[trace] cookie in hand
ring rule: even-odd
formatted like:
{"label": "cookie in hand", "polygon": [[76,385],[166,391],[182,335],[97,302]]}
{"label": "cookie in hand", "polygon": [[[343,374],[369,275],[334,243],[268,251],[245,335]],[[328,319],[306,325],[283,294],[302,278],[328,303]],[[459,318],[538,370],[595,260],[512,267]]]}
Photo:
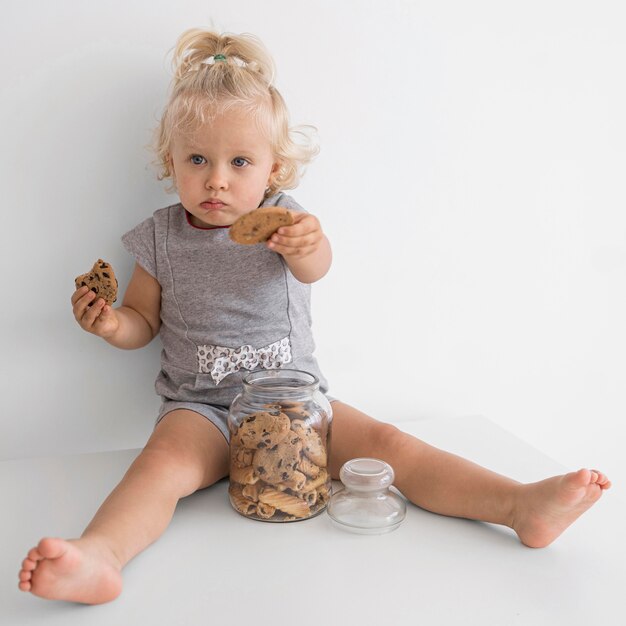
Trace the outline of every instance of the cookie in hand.
{"label": "cookie in hand", "polygon": [[233,224],[230,229],[230,238],[237,243],[246,245],[255,244],[267,241],[271,236],[275,232],[282,226],[293,225],[293,218],[290,212],[285,207],[271,206],[256,209],[238,218]]}
{"label": "cookie in hand", "polygon": [[75,282],[76,290],[83,286],[87,286],[91,290],[95,292],[96,296],[104,299],[108,305],[112,305],[117,299],[118,282],[115,276],[112,266],[101,259],[98,259],[89,272],[76,277]]}

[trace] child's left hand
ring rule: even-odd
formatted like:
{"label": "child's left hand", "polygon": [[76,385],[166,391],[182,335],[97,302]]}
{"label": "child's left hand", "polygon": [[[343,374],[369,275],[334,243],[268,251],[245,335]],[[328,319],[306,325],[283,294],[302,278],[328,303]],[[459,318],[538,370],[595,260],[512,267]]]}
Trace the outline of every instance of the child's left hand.
{"label": "child's left hand", "polygon": [[283,256],[305,257],[316,252],[319,248],[324,236],[319,220],[314,216],[308,213],[291,211],[291,214],[294,219],[294,224],[290,226],[284,226],[278,229],[267,242],[267,246],[272,250]]}

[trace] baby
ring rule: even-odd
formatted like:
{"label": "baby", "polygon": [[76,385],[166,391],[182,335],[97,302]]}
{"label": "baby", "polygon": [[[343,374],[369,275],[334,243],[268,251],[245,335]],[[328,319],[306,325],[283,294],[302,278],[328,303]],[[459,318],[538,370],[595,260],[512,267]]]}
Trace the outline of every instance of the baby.
{"label": "baby", "polygon": [[[331,247],[317,217],[303,210],[284,190],[296,187],[303,167],[316,152],[303,133],[290,126],[286,105],[273,83],[273,62],[260,42],[252,36],[223,35],[194,29],[182,34],[174,54],[175,78],[159,129],[157,150],[161,166],[161,178],[170,178],[181,202],[159,210],[123,236],[123,243],[137,261],[121,305],[115,309],[84,286],[76,290],[71,299],[75,319],[82,329],[121,349],[140,349],[159,333],[164,347],[156,388],[163,400],[154,430],[144,448],[78,539],[43,538],[28,554],[19,573],[19,588],[42,597],[94,604],[112,601],[122,590],[122,569],[131,559],[157,539],[169,525],[178,500],[229,475],[229,452],[226,419],[229,404],[240,390],[246,370],[235,363],[224,372],[211,355],[233,353],[244,345],[267,353],[263,368],[287,367],[312,372],[319,380],[322,393],[329,389],[315,358],[310,315],[310,285],[323,277],[331,266]],[[347,459],[372,456],[388,462],[395,469],[395,486],[414,504],[439,514],[481,520],[510,527],[527,547],[543,547],[551,543],[611,485],[602,472],[588,468],[524,485],[426,443],[331,397],[334,418],[329,469],[334,479]],[[295,223],[280,228],[265,244],[242,246],[231,241],[227,230],[237,218],[261,206],[286,206]]]}

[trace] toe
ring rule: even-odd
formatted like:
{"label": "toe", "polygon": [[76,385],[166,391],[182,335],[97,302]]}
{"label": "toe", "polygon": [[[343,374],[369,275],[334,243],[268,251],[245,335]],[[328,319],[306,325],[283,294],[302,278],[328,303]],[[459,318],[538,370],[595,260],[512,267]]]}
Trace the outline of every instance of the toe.
{"label": "toe", "polygon": [[596,482],[598,485],[603,486],[607,483],[611,483],[610,482],[605,474],[595,469],[591,470],[597,474],[597,478]]}
{"label": "toe", "polygon": [[18,588],[22,591],[30,591],[31,589],[31,583],[29,582],[21,582],[18,584]]}
{"label": "toe", "polygon": [[31,571],[35,569],[37,565],[37,562],[32,560],[28,557],[23,560],[22,565],[22,569],[27,571]]}
{"label": "toe", "polygon": [[20,570],[19,575],[19,580],[22,582],[26,582],[31,580],[32,576],[32,575],[31,571]]}
{"label": "toe", "polygon": [[584,468],[574,472],[565,475],[565,481],[567,485],[570,489],[578,489],[587,485],[594,481],[592,481],[593,474],[591,470]]}
{"label": "toe", "polygon": [[45,538],[41,540],[36,548],[43,558],[54,559],[61,557],[68,549],[68,545],[65,540],[58,538]]}
{"label": "toe", "polygon": [[28,553],[27,558],[34,562],[40,561],[44,558],[36,547],[31,549]]}

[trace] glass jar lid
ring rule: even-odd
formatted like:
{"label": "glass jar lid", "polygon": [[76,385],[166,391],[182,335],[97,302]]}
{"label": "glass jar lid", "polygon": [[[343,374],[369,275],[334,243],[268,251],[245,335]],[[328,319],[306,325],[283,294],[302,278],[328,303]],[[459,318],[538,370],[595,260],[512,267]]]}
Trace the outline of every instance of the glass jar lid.
{"label": "glass jar lid", "polygon": [[345,488],[332,495],[327,511],[334,524],[345,530],[362,534],[381,534],[397,529],[406,516],[406,504],[404,498],[391,487],[394,479],[393,468],[384,461],[370,458],[358,458],[346,462],[340,470],[340,478]]}
{"label": "glass jar lid", "polygon": [[369,458],[358,458],[347,461],[340,470],[340,479],[342,483],[353,491],[364,492],[370,492],[387,488],[393,483],[394,477],[394,472],[392,467],[388,464],[380,460]]}

